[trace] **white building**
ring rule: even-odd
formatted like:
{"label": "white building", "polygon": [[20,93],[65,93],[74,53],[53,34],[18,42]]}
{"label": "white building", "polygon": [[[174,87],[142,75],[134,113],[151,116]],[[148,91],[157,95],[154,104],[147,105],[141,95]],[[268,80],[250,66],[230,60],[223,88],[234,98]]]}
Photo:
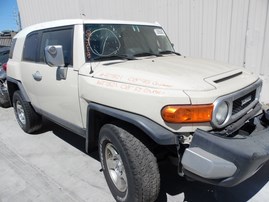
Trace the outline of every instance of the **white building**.
{"label": "white building", "polygon": [[186,56],[199,57],[211,59],[245,67],[262,77],[264,81],[264,85],[261,100],[269,104],[269,0],[135,0],[137,1],[129,0],[17,0],[19,10],[21,18],[22,27],[45,21],[60,19],[77,18],[89,18],[94,19],[98,18],[109,19],[129,20],[153,22],[157,21],[163,26],[171,40],[174,44],[177,51]]}

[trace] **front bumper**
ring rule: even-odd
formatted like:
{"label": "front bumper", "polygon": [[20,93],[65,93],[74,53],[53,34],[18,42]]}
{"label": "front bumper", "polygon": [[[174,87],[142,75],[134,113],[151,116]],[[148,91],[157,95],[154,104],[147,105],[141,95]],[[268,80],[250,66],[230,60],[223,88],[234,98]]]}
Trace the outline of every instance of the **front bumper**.
{"label": "front bumper", "polygon": [[247,129],[239,130],[236,136],[230,137],[226,137],[204,131],[197,129],[193,136],[193,139],[189,148],[186,149],[182,157],[182,165],[184,174],[196,180],[216,185],[229,187],[234,186],[249,178],[259,170],[269,159],[269,118],[268,120],[269,110],[249,121],[244,127],[247,128],[253,128],[251,134],[246,134]]}

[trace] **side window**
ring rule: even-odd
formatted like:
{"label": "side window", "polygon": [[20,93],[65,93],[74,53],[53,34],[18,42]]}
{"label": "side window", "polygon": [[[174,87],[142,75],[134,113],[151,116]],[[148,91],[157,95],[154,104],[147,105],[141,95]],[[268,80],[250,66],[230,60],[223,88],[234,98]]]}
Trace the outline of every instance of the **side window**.
{"label": "side window", "polygon": [[16,43],[16,39],[17,40],[15,37],[12,41],[10,50],[9,54],[9,58],[12,59],[13,57],[14,48]]}
{"label": "side window", "polygon": [[28,35],[26,38],[24,46],[23,55],[23,60],[26,61],[35,62],[36,60],[37,53],[36,49],[37,51],[38,41],[38,33],[35,33]]}
{"label": "side window", "polygon": [[65,66],[72,66],[73,64],[73,29],[71,28],[67,28],[69,29],[54,30],[48,31],[43,32],[41,40],[41,43],[39,53],[39,62],[45,62],[45,47],[49,45],[62,45],[63,49],[64,56]]}

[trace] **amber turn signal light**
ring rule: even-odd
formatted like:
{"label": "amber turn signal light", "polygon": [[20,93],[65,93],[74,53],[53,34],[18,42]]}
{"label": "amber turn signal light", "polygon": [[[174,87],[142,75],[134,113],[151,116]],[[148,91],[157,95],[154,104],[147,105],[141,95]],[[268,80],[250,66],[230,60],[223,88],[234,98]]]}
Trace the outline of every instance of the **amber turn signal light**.
{"label": "amber turn signal light", "polygon": [[211,105],[176,105],[166,106],[161,110],[161,114],[164,121],[171,123],[196,123],[207,122],[211,121],[212,117],[213,108],[213,104],[209,104]]}

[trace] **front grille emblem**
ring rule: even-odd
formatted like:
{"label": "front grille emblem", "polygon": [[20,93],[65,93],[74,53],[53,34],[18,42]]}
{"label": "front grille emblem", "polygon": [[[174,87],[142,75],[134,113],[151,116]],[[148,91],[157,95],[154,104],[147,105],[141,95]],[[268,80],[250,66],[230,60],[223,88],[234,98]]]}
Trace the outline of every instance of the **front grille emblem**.
{"label": "front grille emblem", "polygon": [[252,100],[251,96],[249,96],[246,98],[241,100],[241,106],[243,106]]}

